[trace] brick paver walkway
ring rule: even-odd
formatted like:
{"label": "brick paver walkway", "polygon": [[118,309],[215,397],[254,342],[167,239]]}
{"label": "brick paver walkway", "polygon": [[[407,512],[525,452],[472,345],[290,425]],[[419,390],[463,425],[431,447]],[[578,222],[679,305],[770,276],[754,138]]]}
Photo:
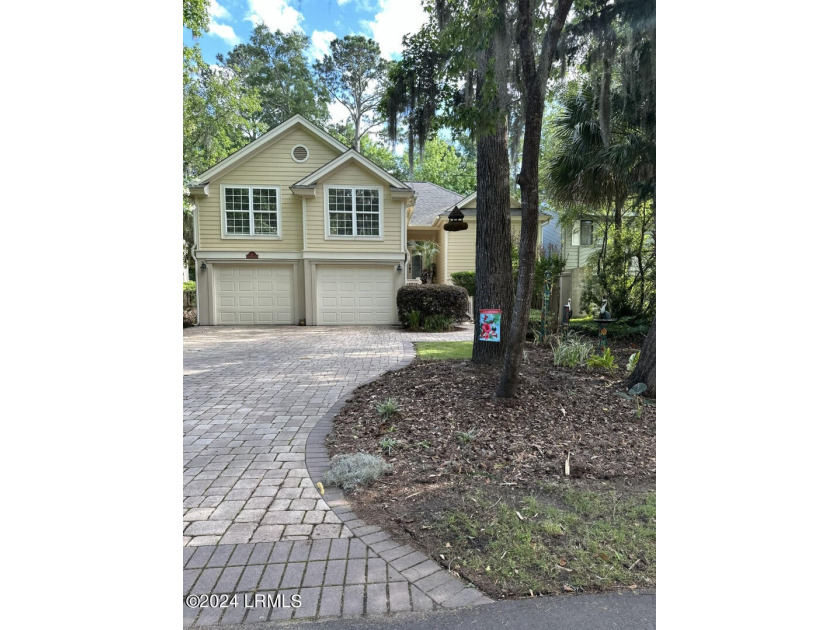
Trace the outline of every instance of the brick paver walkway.
{"label": "brick paver walkway", "polygon": [[322,440],[329,431],[331,419],[354,388],[388,370],[407,364],[414,355],[412,340],[472,340],[472,329],[446,334],[409,334],[391,327],[200,327],[184,330],[184,595],[190,605],[196,599],[207,608],[184,604],[184,627],[297,618],[320,618],[382,614],[486,603],[492,601],[447,572],[423,553],[391,540],[387,533],[356,518],[338,491],[329,488],[323,498],[314,486],[329,463]]}

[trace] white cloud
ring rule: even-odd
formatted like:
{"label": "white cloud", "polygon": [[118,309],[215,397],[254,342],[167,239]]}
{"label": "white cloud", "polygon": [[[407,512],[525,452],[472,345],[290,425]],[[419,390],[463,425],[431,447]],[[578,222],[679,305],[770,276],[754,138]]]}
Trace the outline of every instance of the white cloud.
{"label": "white cloud", "polygon": [[337,4],[340,6],[342,6],[348,3],[351,0],[337,0]]}
{"label": "white cloud", "polygon": [[233,46],[241,42],[240,40],[233,30],[232,26],[220,24],[214,21],[211,21],[208,30],[209,34],[218,37],[230,45]]}
{"label": "white cloud", "polygon": [[293,7],[289,6],[288,0],[248,0],[250,12],[245,19],[250,20],[254,26],[263,23],[272,31],[279,30],[285,33],[295,30],[302,30],[301,25],[304,19],[303,15]]}
{"label": "white cloud", "polygon": [[226,8],[222,6],[215,0],[210,0],[209,15],[214,18],[223,19],[232,19],[232,15]]}
{"label": "white cloud", "polygon": [[379,44],[382,55],[387,58],[394,58],[402,53],[402,39],[404,35],[416,33],[426,21],[428,15],[422,10],[421,0],[379,0],[379,11],[372,21],[363,21],[362,26],[367,28],[372,34],[372,38]]}
{"label": "white cloud", "polygon": [[312,32],[311,39],[311,44],[309,50],[309,55],[313,61],[323,59],[324,56],[330,52],[330,42],[337,38],[336,34],[330,31],[324,31],[316,30]]}
{"label": "white cloud", "polygon": [[328,107],[330,118],[329,122],[332,124],[338,124],[346,122],[349,116],[349,113],[346,107],[337,101],[332,101]]}

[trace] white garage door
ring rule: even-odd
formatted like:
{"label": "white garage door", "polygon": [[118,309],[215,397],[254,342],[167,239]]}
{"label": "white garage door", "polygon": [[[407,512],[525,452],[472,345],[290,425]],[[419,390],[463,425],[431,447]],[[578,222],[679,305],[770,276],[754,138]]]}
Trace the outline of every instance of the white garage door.
{"label": "white garage door", "polygon": [[216,318],[214,323],[224,325],[253,324],[292,324],[294,310],[292,272],[292,267],[287,265],[241,264],[214,264]]}
{"label": "white garage door", "polygon": [[322,325],[356,325],[393,324],[397,322],[394,284],[396,275],[393,266],[319,266],[317,276],[318,323]]}

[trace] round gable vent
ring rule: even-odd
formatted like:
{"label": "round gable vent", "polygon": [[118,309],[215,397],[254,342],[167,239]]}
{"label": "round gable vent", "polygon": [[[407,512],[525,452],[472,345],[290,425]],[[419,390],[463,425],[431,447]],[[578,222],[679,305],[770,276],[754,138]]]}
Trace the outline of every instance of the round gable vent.
{"label": "round gable vent", "polygon": [[296,145],[292,150],[292,155],[293,159],[297,162],[304,162],[308,159],[309,155],[308,149],[302,145]]}

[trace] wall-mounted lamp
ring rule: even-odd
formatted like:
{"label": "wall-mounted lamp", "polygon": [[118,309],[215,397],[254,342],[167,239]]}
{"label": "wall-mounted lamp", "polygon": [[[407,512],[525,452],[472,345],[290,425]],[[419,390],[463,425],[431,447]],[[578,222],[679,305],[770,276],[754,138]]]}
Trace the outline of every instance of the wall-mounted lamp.
{"label": "wall-mounted lamp", "polygon": [[402,267],[401,264],[398,263],[396,270],[398,273],[402,271]]}
{"label": "wall-mounted lamp", "polygon": [[207,267],[206,262],[202,261],[202,263],[200,267],[201,271],[206,271]]}

